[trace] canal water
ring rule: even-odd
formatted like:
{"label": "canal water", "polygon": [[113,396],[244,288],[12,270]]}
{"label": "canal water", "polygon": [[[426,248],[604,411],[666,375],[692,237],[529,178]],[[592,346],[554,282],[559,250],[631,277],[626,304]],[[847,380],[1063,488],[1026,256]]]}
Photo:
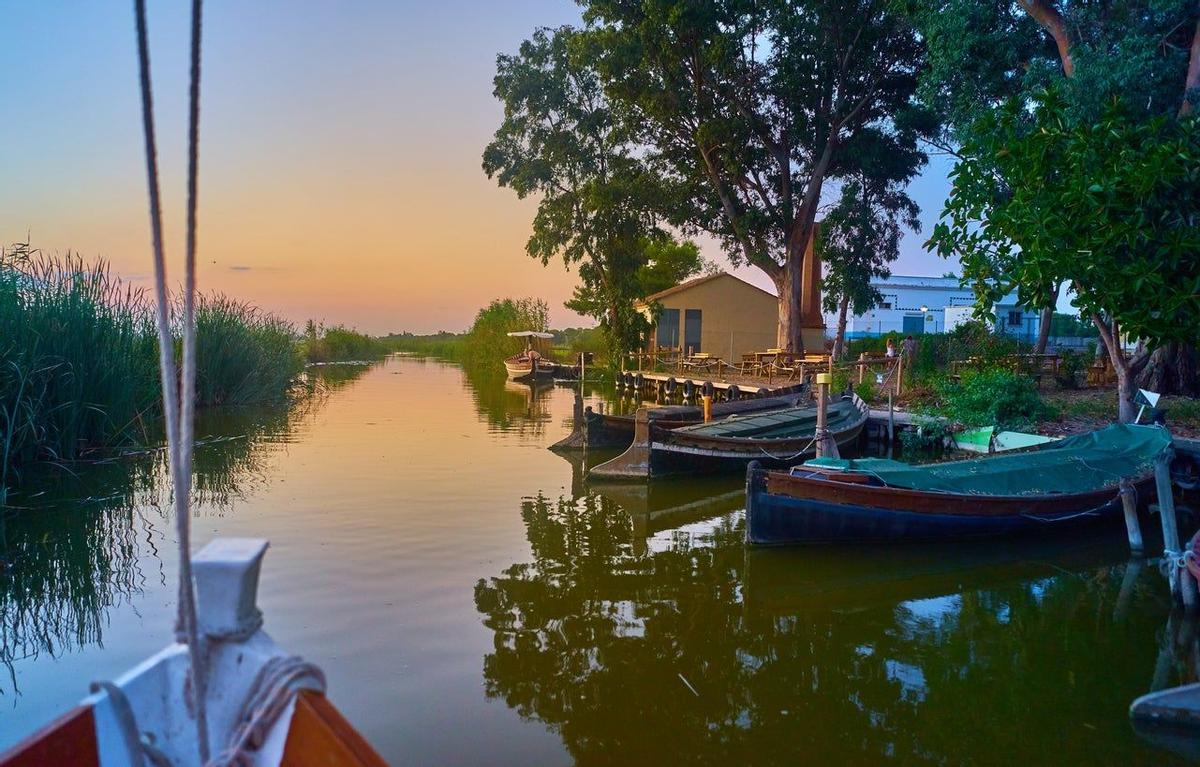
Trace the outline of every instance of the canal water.
{"label": "canal water", "polygon": [[[569,388],[531,389],[434,361],[396,357],[376,366],[315,370],[313,392],[290,410],[206,416],[201,425],[194,534],[199,546],[216,535],[270,538],[259,594],[269,632],[286,647],[325,667],[331,699],[392,763],[413,765],[704,764],[1175,764],[1180,758],[1136,736],[1127,719],[1128,703],[1142,692],[1195,679],[1195,626],[1171,618],[1163,582],[1152,563],[1130,563],[1119,528],[1081,539],[961,546],[747,550],[739,477],[620,487],[586,485],[582,459],[568,460],[545,449],[568,432],[573,393]],[[0,541],[9,564],[0,577],[0,749],[15,742],[83,697],[91,680],[113,678],[171,639],[176,567],[161,453],[31,478],[11,499]]]}

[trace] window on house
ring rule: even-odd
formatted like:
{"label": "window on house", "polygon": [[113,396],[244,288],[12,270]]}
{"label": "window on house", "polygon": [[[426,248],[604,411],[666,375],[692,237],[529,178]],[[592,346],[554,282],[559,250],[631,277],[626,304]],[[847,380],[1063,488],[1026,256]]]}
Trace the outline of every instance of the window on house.
{"label": "window on house", "polygon": [[1019,310],[1008,310],[1008,326],[1020,327],[1023,323],[1023,312]]}
{"label": "window on house", "polygon": [[676,348],[680,346],[680,309],[663,308],[659,316],[656,337],[656,345],[660,348]]}
{"label": "window on house", "polygon": [[892,305],[890,301],[886,301],[881,303],[881,309],[888,310],[892,309]]}

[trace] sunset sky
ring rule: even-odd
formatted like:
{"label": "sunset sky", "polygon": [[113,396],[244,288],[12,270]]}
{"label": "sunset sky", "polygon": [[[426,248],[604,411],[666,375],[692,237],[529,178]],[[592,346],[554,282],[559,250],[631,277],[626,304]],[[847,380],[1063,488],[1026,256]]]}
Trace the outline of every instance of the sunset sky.
{"label": "sunset sky", "polygon": [[[353,325],[367,332],[458,330],[468,327],[476,310],[494,297],[531,295],[547,299],[555,326],[585,323],[562,307],[576,278],[559,263],[544,267],[523,253],[536,204],[498,187],[480,169],[480,153],[500,121],[501,107],[491,94],[496,53],[513,51],[535,27],[578,22],[579,10],[570,0],[524,0],[520,2],[306,2],[209,0],[205,5],[201,127],[200,284],[269,308],[297,322],[310,318]],[[38,248],[106,257],[120,276],[145,283],[151,266],[131,2],[0,2],[0,243],[30,239]],[[175,265],[182,261],[188,2],[149,2],[153,71],[170,257]],[[913,188],[927,226],[935,220],[946,192],[948,161],[939,158]],[[909,236],[894,273],[941,274],[954,266],[922,252],[919,237]],[[770,284],[754,269],[736,272],[761,286]],[[706,245],[706,256],[727,265],[717,248]]]}

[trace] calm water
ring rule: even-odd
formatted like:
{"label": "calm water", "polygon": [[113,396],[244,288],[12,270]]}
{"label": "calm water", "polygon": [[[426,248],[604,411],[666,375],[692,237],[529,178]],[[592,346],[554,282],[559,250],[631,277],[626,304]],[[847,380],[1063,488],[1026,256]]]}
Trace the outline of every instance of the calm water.
{"label": "calm water", "polygon": [[[1134,735],[1125,716],[1129,701],[1152,687],[1195,679],[1195,627],[1169,617],[1164,583],[1153,567],[1128,563],[1119,528],[1097,538],[977,547],[746,550],[738,477],[638,487],[586,487],[581,466],[544,449],[566,433],[573,393],[560,387],[535,392],[499,379],[470,380],[455,366],[398,357],[376,367],[322,371],[330,392],[290,411],[207,418],[201,431],[215,441],[198,451],[197,544],[217,535],[269,537],[260,595],[268,630],[285,646],[320,663],[329,674],[331,699],[395,764],[792,764],[796,763],[1171,764],[1175,758]],[[3,542],[13,563],[0,583],[0,747],[11,744],[80,699],[92,679],[112,678],[170,640],[176,563],[159,456],[148,456],[65,476],[42,477],[10,502],[33,509],[8,516]]]}

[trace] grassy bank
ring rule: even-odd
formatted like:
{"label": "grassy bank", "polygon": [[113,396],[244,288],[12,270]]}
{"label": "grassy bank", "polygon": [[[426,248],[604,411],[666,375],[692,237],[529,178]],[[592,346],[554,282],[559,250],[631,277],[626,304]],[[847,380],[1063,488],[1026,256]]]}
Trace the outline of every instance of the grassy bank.
{"label": "grassy bank", "polygon": [[372,337],[341,325],[327,327],[311,320],[307,323],[304,335],[300,342],[302,353],[308,363],[322,363],[379,360],[392,351],[393,346],[383,339]]}
{"label": "grassy bank", "polygon": [[[88,262],[74,255],[50,256],[22,244],[0,251],[0,489],[13,483],[22,465],[41,460],[71,462],[94,450],[155,443],[160,440],[158,352],[151,302],[145,293],[113,276],[103,260]],[[218,295],[202,295],[197,306],[197,404],[203,406],[265,403],[284,400],[303,365],[295,331],[290,324],[258,308]]]}

